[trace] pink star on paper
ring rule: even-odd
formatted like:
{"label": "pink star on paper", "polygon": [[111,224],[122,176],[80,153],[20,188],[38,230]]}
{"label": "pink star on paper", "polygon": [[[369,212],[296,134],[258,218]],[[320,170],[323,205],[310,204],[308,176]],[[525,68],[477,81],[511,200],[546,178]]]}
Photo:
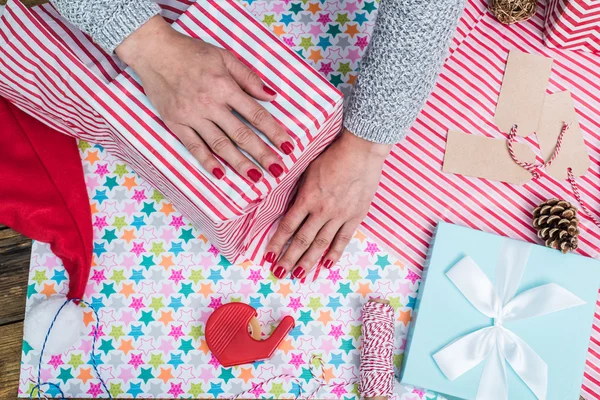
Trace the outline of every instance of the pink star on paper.
{"label": "pink star on paper", "polygon": [[292,353],[292,356],[290,361],[289,364],[294,365],[296,369],[300,368],[298,367],[305,364],[301,353],[297,353],[297,354]]}
{"label": "pink star on paper", "polygon": [[358,8],[356,2],[346,2],[344,9],[350,14],[354,13]]}
{"label": "pink star on paper", "polygon": [[92,341],[93,340],[82,339],[81,341],[81,345],[77,349],[87,354],[91,351]]}
{"label": "pink star on paper", "polygon": [[312,351],[316,349],[314,345],[313,344],[313,338],[299,338],[300,344],[297,348],[297,349],[302,351],[303,352],[307,355],[309,355]]}
{"label": "pink star on paper", "polygon": [[251,270],[250,274],[248,278],[250,280],[256,285],[259,280],[260,282],[263,278],[262,277],[262,271],[258,269],[256,270]]}
{"label": "pink star on paper", "polygon": [[351,322],[355,320],[352,314],[353,311],[354,310],[350,309],[345,311],[341,310],[340,309],[340,314],[336,321],[338,321],[343,323],[345,328],[350,322]]}
{"label": "pink star on paper", "polygon": [[292,367],[282,367],[281,370],[282,375],[286,375],[287,376],[280,378],[283,380],[287,383],[289,382],[291,378],[289,377],[294,376],[294,371]]}
{"label": "pink star on paper", "polygon": [[[202,256],[198,264],[206,269],[215,265],[215,261],[214,261],[213,257],[209,256]],[[211,248],[213,247],[211,244]]]}
{"label": "pink star on paper", "polygon": [[286,11],[282,3],[278,2],[274,2],[270,11],[276,14],[279,14]]}
{"label": "pink star on paper", "polygon": [[310,29],[309,32],[312,35],[316,37],[322,33],[322,28],[320,25],[316,24],[312,24]]}
{"label": "pink star on paper", "polygon": [[189,381],[195,377],[193,373],[193,367],[187,367],[181,366],[180,368],[180,372],[177,378],[181,380],[187,385]]}
{"label": "pink star on paper", "polygon": [[236,293],[233,289],[233,282],[223,283],[224,282],[219,282],[219,287],[216,291],[221,294],[226,298],[230,295]]}
{"label": "pink star on paper", "polygon": [[335,385],[333,389],[332,388],[331,393],[335,394],[338,398],[339,400],[345,393],[346,395],[347,391],[344,387],[343,385]]}
{"label": "pink star on paper", "polygon": [[333,70],[331,66],[332,62],[328,63],[322,62],[321,65],[320,69],[319,67],[319,72],[325,76],[332,72]]}
{"label": "pink star on paper", "polygon": [[331,22],[330,14],[328,13],[320,13],[319,17],[317,20],[317,22],[321,23],[324,27],[327,23]]}
{"label": "pink star on paper", "polygon": [[127,216],[131,216],[132,214],[137,212],[137,206],[133,203],[126,202],[124,207],[123,208],[123,212],[127,214]]}
{"label": "pink star on paper", "polygon": [[337,12],[342,10],[338,1],[328,1],[327,0],[326,5],[324,10],[333,14]]}
{"label": "pink star on paper", "polygon": [[355,367],[353,366],[342,366],[341,368],[341,372],[340,377],[345,380],[346,384],[352,384],[352,383],[357,381],[358,377],[355,372]]}
{"label": "pink star on paper", "polygon": [[348,59],[353,63],[355,63],[361,59],[362,57],[358,49],[349,49],[348,51],[348,55],[345,57]]}
{"label": "pink star on paper", "polygon": [[107,164],[98,164],[97,167],[96,171],[94,173],[98,175],[102,178],[107,174],[109,173],[107,166]]}
{"label": "pink star on paper", "polygon": [[[211,244],[210,248],[209,248],[208,252],[212,254],[216,257],[219,253],[218,249],[213,245]],[[211,261],[212,263],[212,260]],[[213,263],[214,265],[214,262]]]}
{"label": "pink star on paper", "polygon": [[146,299],[147,299],[154,294],[156,294],[156,290],[154,288],[154,282],[150,281],[151,282],[142,282],[138,291],[139,294],[143,294]]}
{"label": "pink star on paper", "polygon": [[304,28],[304,24],[300,23],[292,23],[288,32],[288,34],[292,35],[297,39],[302,35],[307,33]]}
{"label": "pink star on paper", "polygon": [[134,313],[131,311],[127,311],[123,310],[121,313],[121,316],[120,321],[127,325],[128,325],[133,321],[135,321],[135,319],[132,314]]}
{"label": "pink star on paper", "polygon": [[212,313],[214,311],[212,310],[208,311],[201,311],[199,319],[199,323],[200,322],[206,323],[206,322]]}
{"label": "pink star on paper", "polygon": [[105,275],[104,274],[104,270],[94,270],[92,276],[91,278],[90,276],[90,281],[93,281],[97,283],[95,284],[98,284],[106,279]]}
{"label": "pink star on paper", "polygon": [[240,294],[246,297],[248,297],[248,295],[255,292],[255,291],[252,284],[250,283],[243,283],[241,284],[240,285],[240,289],[238,290],[238,294]]}
{"label": "pink star on paper", "polygon": [[329,338],[325,339],[325,338],[322,339],[322,343],[319,349],[325,353],[328,353],[333,350],[338,348],[332,343],[333,339]]}
{"label": "pink star on paper", "polygon": [[86,186],[88,190],[92,190],[99,186],[98,177],[96,176],[88,176],[90,175],[86,176]]}
{"label": "pink star on paper", "polygon": [[213,297],[211,297],[211,300],[208,306],[210,308],[216,309],[222,305],[222,298],[218,297],[219,298]]}
{"label": "pink star on paper", "polygon": [[300,297],[294,298],[295,297],[290,297],[290,301],[288,305],[289,308],[291,308],[296,312],[301,308],[304,306],[301,304]]}
{"label": "pink star on paper", "polygon": [[132,370],[130,367],[126,367],[122,366],[120,369],[119,376],[119,378],[125,382],[129,381],[129,380],[134,378],[134,376],[132,374]]}
{"label": "pink star on paper", "polygon": [[325,281],[319,285],[319,294],[323,296],[329,296],[332,292],[333,294],[333,290],[330,283],[331,282]]}
{"label": "pink star on paper", "polygon": [[404,351],[406,346],[407,340],[404,338],[402,338],[401,341],[401,343],[399,347],[398,346],[398,350]]}
{"label": "pink star on paper", "polygon": [[133,354],[132,352],[130,360],[128,362],[129,365],[131,365],[137,370],[140,365],[144,364],[144,362],[142,359],[142,354]]}
{"label": "pink star on paper", "polygon": [[337,284],[338,281],[342,279],[339,269],[333,269],[333,266],[332,269],[329,270],[329,273],[327,279],[331,281],[335,284]]}
{"label": "pink star on paper", "polygon": [[168,297],[169,296],[174,292],[173,284],[170,282],[163,282],[161,288],[160,293],[163,294]]}
{"label": "pink star on paper", "polygon": [[362,37],[358,37],[356,42],[355,45],[364,51],[368,44],[368,37],[366,36],[360,36]]}
{"label": "pink star on paper", "polygon": [[153,240],[157,239],[157,237],[155,233],[155,229],[153,228],[152,228],[145,227],[140,230],[140,235],[139,233],[138,238],[144,241],[145,243],[150,244]]}
{"label": "pink star on paper", "polygon": [[182,254],[181,253],[180,259],[178,263],[178,265],[182,266],[187,272],[191,266],[195,265],[193,261],[193,255],[191,254],[186,255]]}
{"label": "pink star on paper", "polygon": [[99,313],[100,320],[105,324],[109,324],[116,321],[115,317],[114,316],[114,310],[108,310],[102,309]]}
{"label": "pink star on paper", "polygon": [[169,276],[169,280],[174,281],[176,285],[183,280],[185,280],[185,279],[182,274],[182,270],[172,270],[172,273],[170,277]]}
{"label": "pink star on paper", "polygon": [[199,378],[206,382],[207,382],[214,378],[214,369],[208,368],[201,368],[201,372],[199,376]]}
{"label": "pink star on paper", "polygon": [[331,336],[335,338],[336,340],[340,339],[338,338],[345,335],[344,334],[342,331],[342,325],[334,326],[336,325],[332,326],[330,332],[329,331],[329,336]]}
{"label": "pink star on paper", "polygon": [[275,319],[272,314],[273,314],[273,309],[269,309],[261,308],[258,313],[259,315],[259,319],[262,323],[267,325],[271,323],[275,322]]}
{"label": "pink star on paper", "polygon": [[161,343],[159,347],[157,348],[162,351],[163,351],[164,354],[168,353],[174,349],[174,347],[171,340],[169,339],[161,339]]}
{"label": "pink star on paper", "polygon": [[54,267],[59,265],[59,262],[57,258],[53,255],[47,255],[45,259],[44,266],[50,268],[50,267]]}
{"label": "pink star on paper", "polygon": [[255,2],[248,8],[250,12],[256,16],[257,17],[259,17],[268,11],[265,4],[261,2],[262,3]]}
{"label": "pink star on paper", "polygon": [[372,256],[370,257],[374,256],[374,254],[378,253],[380,250],[376,243],[370,242],[367,241],[367,247],[365,248],[365,252],[370,254]]}
{"label": "pink star on paper", "polygon": [[211,354],[211,359],[208,364],[213,366],[216,370],[220,365],[220,363],[214,355],[215,354]]}
{"label": "pink star on paper", "polygon": [[168,335],[172,337],[176,340],[185,335],[182,331],[182,327],[181,325],[179,326],[173,326],[172,325],[171,330]]}
{"label": "pink star on paper", "polygon": [[403,297],[407,297],[409,293],[410,294],[414,292],[413,291],[410,287],[410,285],[406,282],[400,282],[398,286],[398,288],[397,292],[401,294]]}
{"label": "pink star on paper", "polygon": [[141,190],[134,189],[134,194],[132,197],[132,199],[137,201],[139,205],[143,200],[147,199],[145,192],[145,189],[141,189]]}
{"label": "pink star on paper", "polygon": [[160,238],[164,240],[165,242],[169,242],[175,237],[173,231],[173,229],[166,227],[165,226],[162,230],[162,232]]}
{"label": "pink star on paper", "polygon": [[283,42],[290,47],[294,47],[295,45],[295,44],[294,40],[290,37],[283,37]]}
{"label": "pink star on paper", "polygon": [[185,226],[185,224],[183,221],[183,216],[174,216],[173,215],[172,220],[169,224],[171,226],[175,227],[176,230],[178,230],[183,226]]}
{"label": "pink star on paper", "polygon": [[105,214],[110,218],[116,213],[118,213],[117,202],[112,202],[104,201],[103,204],[102,209],[98,212]]}
{"label": "pink star on paper", "polygon": [[99,325],[98,329],[96,329],[96,325],[94,325],[89,335],[89,336],[94,337],[97,339],[104,336],[106,335],[103,332],[103,325]]}
{"label": "pink star on paper", "polygon": [[128,269],[131,269],[132,266],[137,265],[138,265],[134,260],[133,256],[131,255],[125,255],[124,257],[123,255],[123,259],[120,264]]}
{"label": "pink star on paper", "polygon": [[193,310],[189,310],[185,311],[182,309],[180,313],[179,317],[177,317],[177,322],[183,323],[187,328],[188,324],[195,321],[195,319],[192,314],[193,314]]}
{"label": "pink star on paper", "polygon": [[[114,379],[115,377],[112,372],[113,371],[113,367],[111,366],[104,367],[100,366],[98,367],[99,373],[99,375],[103,377],[103,379],[108,379],[106,380]],[[121,375],[119,378],[123,379],[122,378]]]}
{"label": "pink star on paper", "polygon": [[59,366],[64,364],[62,360],[62,356],[60,355],[52,355],[48,363],[50,365],[56,370]]}
{"label": "pink star on paper", "polygon": [[360,255],[357,257],[358,259],[355,263],[355,265],[360,267],[364,269],[366,267],[374,265],[371,262],[368,255]]}
{"label": "pink star on paper", "polygon": [[131,251],[133,253],[137,256],[139,257],[141,253],[142,254],[146,252],[146,251],[142,242],[137,242],[139,243],[134,242],[133,245],[133,247]]}
{"label": "pink star on paper", "polygon": [[182,387],[182,383],[176,384],[171,382],[170,385],[171,385],[169,390],[167,393],[171,394],[174,398],[178,398],[180,395],[184,393],[184,392],[181,387]]}
{"label": "pink star on paper", "polygon": [[40,372],[40,377],[41,381],[46,382],[52,379],[54,379],[52,372],[53,371],[49,368],[42,368]]}
{"label": "pink star on paper", "polygon": [[260,369],[260,373],[259,371],[258,376],[260,379],[266,380],[275,376],[274,366],[272,366],[272,365],[268,367],[264,365],[261,365],[259,369]]}
{"label": "pink star on paper", "polygon": [[95,216],[95,220],[93,224],[93,226],[101,230],[102,229],[107,226],[110,225],[106,222],[106,218],[108,217],[101,217]]}
{"label": "pink star on paper", "polygon": [[407,279],[411,281],[413,285],[419,280],[420,280],[420,276],[411,270],[408,270],[408,272],[406,278]]}
{"label": "pink star on paper", "polygon": [[420,399],[422,399],[425,393],[423,390],[416,388],[414,388],[412,393],[418,395]]}
{"label": "pink star on paper", "polygon": [[100,266],[104,267],[104,269],[109,271],[114,267],[118,265],[115,260],[116,256],[114,254],[109,256],[105,254],[103,254],[99,263]]}
{"label": "pink star on paper", "polygon": [[20,380],[21,385],[24,385],[29,381],[34,379],[33,373],[33,369],[32,365],[27,367],[22,367],[19,382]]}
{"label": "pink star on paper", "polygon": [[384,297],[386,297],[390,294],[394,292],[392,288],[391,287],[391,282],[387,282],[383,283],[382,282],[378,282],[374,292],[379,294]]}
{"label": "pink star on paper", "polygon": [[87,392],[87,394],[89,394],[93,396],[93,398],[97,398],[99,395],[103,393],[103,389],[101,387],[101,383],[96,384],[92,383],[90,383],[90,388]]}
{"label": "pink star on paper", "polygon": [[130,308],[132,308],[137,312],[141,309],[145,307],[144,303],[143,302],[143,298],[141,297],[138,298],[132,297],[132,301],[130,305]]}
{"label": "pink star on paper", "polygon": [[140,338],[140,343],[137,348],[137,350],[141,351],[145,354],[143,355],[148,355],[149,351],[156,350],[156,348],[153,344],[153,338],[146,339],[142,338]]}

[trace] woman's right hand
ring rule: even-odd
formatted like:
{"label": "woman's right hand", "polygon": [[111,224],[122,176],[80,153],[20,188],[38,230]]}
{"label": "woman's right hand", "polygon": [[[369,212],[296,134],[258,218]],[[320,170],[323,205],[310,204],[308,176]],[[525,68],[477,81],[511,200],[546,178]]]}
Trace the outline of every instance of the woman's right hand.
{"label": "woman's right hand", "polygon": [[257,183],[262,177],[261,170],[236,147],[243,149],[275,177],[280,176],[284,169],[279,156],[250,129],[233,114],[232,110],[236,111],[267,137],[279,149],[286,155],[293,151],[293,141],[285,131],[275,120],[255,99],[270,101],[275,99],[276,92],[263,84],[260,78],[229,52],[199,40],[182,35],[170,27],[159,15],[152,18],[120,44],[116,50],[117,55],[137,73],[148,97],[157,110],[167,126],[180,140],[205,169],[220,179],[224,174],[223,166],[214,155],[219,156],[241,175]]}

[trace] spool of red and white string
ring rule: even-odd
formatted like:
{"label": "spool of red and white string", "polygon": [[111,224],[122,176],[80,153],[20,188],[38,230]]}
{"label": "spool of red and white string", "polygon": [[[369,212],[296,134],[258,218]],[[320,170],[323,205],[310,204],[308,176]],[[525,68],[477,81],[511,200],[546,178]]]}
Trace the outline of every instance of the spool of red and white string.
{"label": "spool of red and white string", "polygon": [[393,351],[394,345],[394,310],[386,300],[375,299],[364,304],[362,311],[363,318],[362,335],[362,347],[360,357],[360,376],[359,391],[364,399],[379,399],[391,397],[394,385]]}

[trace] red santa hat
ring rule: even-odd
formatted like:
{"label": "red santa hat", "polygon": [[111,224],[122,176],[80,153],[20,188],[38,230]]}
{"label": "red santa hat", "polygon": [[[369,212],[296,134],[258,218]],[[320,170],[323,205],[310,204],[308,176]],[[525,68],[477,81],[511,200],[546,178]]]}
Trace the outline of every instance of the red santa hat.
{"label": "red santa hat", "polygon": [[90,206],[85,184],[82,166],[75,139],[62,134],[46,126],[0,97],[0,223],[8,226],[24,235],[36,240],[50,244],[53,253],[61,259],[68,274],[69,291],[66,295],[53,296],[37,304],[29,310],[26,316],[24,335],[26,341],[35,349],[40,350],[52,324],[52,329],[47,339],[45,351],[51,354],[63,353],[75,343],[83,332],[83,312],[82,305],[70,300],[82,298],[89,278],[92,259],[93,236]]}

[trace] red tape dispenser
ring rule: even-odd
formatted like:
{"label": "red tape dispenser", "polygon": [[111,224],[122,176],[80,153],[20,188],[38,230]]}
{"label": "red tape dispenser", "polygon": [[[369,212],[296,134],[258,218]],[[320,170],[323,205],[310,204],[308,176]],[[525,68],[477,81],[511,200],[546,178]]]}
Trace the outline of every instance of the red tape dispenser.
{"label": "red tape dispenser", "polygon": [[[293,317],[286,315],[268,339],[262,340],[257,340],[260,336],[260,331],[257,323],[253,323],[256,319],[257,313],[254,308],[246,304],[237,302],[223,305],[216,309],[207,320],[205,334],[207,346],[224,368],[269,359],[290,331],[296,325]],[[248,325],[252,326],[252,337],[248,331]]]}

